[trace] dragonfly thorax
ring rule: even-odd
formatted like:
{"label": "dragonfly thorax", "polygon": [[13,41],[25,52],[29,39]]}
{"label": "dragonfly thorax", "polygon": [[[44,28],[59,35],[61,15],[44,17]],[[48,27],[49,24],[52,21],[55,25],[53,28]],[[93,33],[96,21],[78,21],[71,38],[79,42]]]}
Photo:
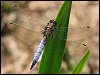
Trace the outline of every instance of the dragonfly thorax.
{"label": "dragonfly thorax", "polygon": [[49,37],[55,27],[56,23],[57,24],[55,20],[50,20],[45,27],[42,33],[43,33],[43,37],[46,39]]}

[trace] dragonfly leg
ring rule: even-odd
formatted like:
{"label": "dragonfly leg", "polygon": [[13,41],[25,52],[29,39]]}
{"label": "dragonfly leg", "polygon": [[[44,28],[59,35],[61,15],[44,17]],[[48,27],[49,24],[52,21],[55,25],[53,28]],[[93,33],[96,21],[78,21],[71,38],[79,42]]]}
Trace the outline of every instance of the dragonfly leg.
{"label": "dragonfly leg", "polygon": [[51,35],[51,38],[62,40],[67,40],[65,38],[56,36],[57,35]]}

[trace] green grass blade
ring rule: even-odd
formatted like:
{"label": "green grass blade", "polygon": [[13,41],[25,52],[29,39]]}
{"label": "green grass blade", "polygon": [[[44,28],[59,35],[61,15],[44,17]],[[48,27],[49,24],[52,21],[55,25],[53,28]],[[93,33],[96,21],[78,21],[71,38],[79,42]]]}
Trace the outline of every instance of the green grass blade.
{"label": "green grass blade", "polygon": [[[56,74],[60,73],[60,69],[63,56],[64,52],[64,50],[66,42],[65,40],[60,40],[52,38],[48,38],[44,51],[40,65],[39,70],[39,74]],[[60,32],[54,31],[54,33],[57,33],[57,36],[61,36],[61,34],[66,34],[63,36],[62,37],[66,38],[67,36],[67,32],[68,30],[67,29],[68,27],[70,14],[72,1],[65,1],[60,9],[58,14],[56,18],[57,26],[55,27],[66,27],[66,29],[64,31]]]}
{"label": "green grass blade", "polygon": [[74,69],[72,73],[73,74],[80,74],[82,71],[86,62],[88,58],[90,53],[90,49],[89,48],[82,58],[78,64]]}

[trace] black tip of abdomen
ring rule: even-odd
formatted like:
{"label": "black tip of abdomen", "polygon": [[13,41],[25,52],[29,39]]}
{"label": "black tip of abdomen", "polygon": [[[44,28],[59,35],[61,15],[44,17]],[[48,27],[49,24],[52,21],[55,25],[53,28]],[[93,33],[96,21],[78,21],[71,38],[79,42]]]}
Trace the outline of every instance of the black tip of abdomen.
{"label": "black tip of abdomen", "polygon": [[31,69],[34,67],[37,62],[36,60],[33,60],[32,64],[30,68]]}

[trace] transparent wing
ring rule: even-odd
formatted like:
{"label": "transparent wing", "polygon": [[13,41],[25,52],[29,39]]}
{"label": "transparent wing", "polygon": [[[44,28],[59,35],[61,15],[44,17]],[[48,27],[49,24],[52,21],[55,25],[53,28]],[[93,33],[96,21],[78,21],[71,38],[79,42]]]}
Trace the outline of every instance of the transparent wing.
{"label": "transparent wing", "polygon": [[[82,45],[83,44],[78,44],[71,42],[67,41],[66,47],[67,45],[67,47],[64,54],[64,59],[63,60],[66,64],[71,66],[72,67],[70,67],[72,71],[79,62],[87,50],[89,48]],[[69,63],[70,63],[71,64],[69,64]]]}
{"label": "transparent wing", "polygon": [[[39,12],[33,12],[29,10],[29,8],[24,4],[28,4],[26,3],[28,2],[24,3],[20,1],[15,1],[11,2],[6,2],[10,5],[8,6],[11,6],[13,12],[15,12],[17,17],[19,17],[18,21],[28,21],[33,25],[29,25],[32,26],[30,28],[38,25],[38,29],[39,27],[42,28],[46,25],[45,24],[44,22],[45,22],[43,18],[40,18],[42,17],[38,15]],[[36,13],[37,13],[38,14],[36,14]]]}
{"label": "transparent wing", "polygon": [[[86,40],[86,41],[82,41],[81,40],[75,41],[76,40],[72,41],[71,40],[69,41],[65,39],[64,39],[66,42],[65,51],[64,55],[64,59],[63,59],[66,64],[70,65],[72,69],[78,64],[82,57],[84,55],[88,48],[92,48],[88,46],[90,45],[87,44],[87,42],[85,42],[89,40],[84,39]],[[60,38],[59,39],[62,40],[61,38],[55,36],[55,37],[53,35],[54,40],[56,38]],[[70,64],[67,63],[71,62],[70,63]],[[73,66],[73,67],[72,68],[72,66]]]}
{"label": "transparent wing", "polygon": [[[58,36],[54,34],[52,36],[54,39],[57,39],[58,38],[59,40],[65,40],[67,44],[68,47],[70,48],[70,46],[73,46],[73,49],[72,50],[73,50],[73,52],[81,52],[80,50],[84,49],[84,48],[90,48],[89,45],[86,43],[89,42],[88,39],[90,39],[94,35],[94,32],[95,32],[95,28],[92,29],[92,28],[88,28],[87,27],[85,28],[85,27],[82,28],[82,27],[78,28],[75,29],[75,26],[74,29],[73,28],[68,29],[68,34],[67,34],[67,41],[66,38],[64,38],[64,36],[65,34],[58,34],[59,36]],[[60,30],[60,28],[59,29]],[[62,30],[61,31],[62,31]],[[58,32],[59,33],[59,32]],[[91,32],[92,32],[92,33]],[[90,34],[91,33],[91,34]],[[76,48],[75,48],[76,47]],[[76,50],[75,50],[76,49]]]}
{"label": "transparent wing", "polygon": [[[25,43],[27,43],[32,44],[34,40],[35,41],[38,40],[36,41],[40,40],[39,41],[42,39],[42,35],[43,36],[41,31],[37,30],[38,31],[30,29],[32,27],[23,27],[23,25],[21,26],[22,25],[18,25],[13,23],[11,24],[6,25],[10,28],[12,27],[13,33],[14,36],[18,39],[24,42]],[[6,31],[5,28],[4,30]],[[34,29],[35,29],[35,28],[34,27]]]}
{"label": "transparent wing", "polygon": [[[27,7],[24,6],[26,5],[22,5],[24,4],[19,1],[18,2],[14,1],[16,2],[12,1],[13,2],[7,1],[9,2],[3,2],[3,4],[6,3],[4,4],[8,3],[9,6],[11,6],[12,11],[8,14],[7,15],[4,19],[8,21],[5,21],[7,26],[4,26],[6,27],[2,30],[5,32],[8,32],[10,28],[10,30],[13,30],[10,32],[13,32],[12,36],[13,35],[18,39],[21,41],[23,41],[23,42],[28,44],[29,42],[29,44],[32,43],[33,40],[40,40],[41,37],[42,39],[42,35],[41,31],[44,27],[45,25],[42,24],[38,19],[32,18],[32,14],[29,12],[28,11]],[[13,20],[9,20],[9,18],[13,19],[12,16],[13,15],[17,17]],[[6,29],[7,27],[8,29]],[[42,19],[41,20],[42,22]]]}
{"label": "transparent wing", "polygon": [[[90,26],[84,26],[84,27],[72,27],[72,28],[71,27],[68,28],[68,35],[67,35],[67,39],[72,41],[78,41],[78,40],[87,40],[88,38],[94,35],[94,32],[95,32],[95,28],[91,28]],[[66,29],[66,27],[61,27],[57,29],[54,29],[54,31],[58,31],[58,34],[59,32],[67,32],[63,30]],[[58,38],[62,39],[66,39],[62,37],[67,34],[61,34]],[[57,37],[57,36],[55,35],[56,33],[54,34],[55,37]],[[92,33],[91,32],[92,32]],[[91,34],[90,33],[91,33]]]}

